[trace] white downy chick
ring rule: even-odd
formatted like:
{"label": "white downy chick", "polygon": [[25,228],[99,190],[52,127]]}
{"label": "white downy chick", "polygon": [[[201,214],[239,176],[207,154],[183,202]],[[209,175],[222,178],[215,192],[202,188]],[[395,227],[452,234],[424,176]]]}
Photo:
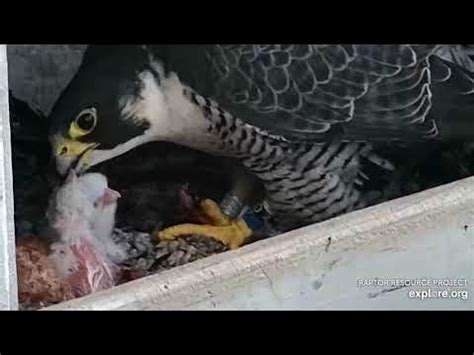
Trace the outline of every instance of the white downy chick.
{"label": "white downy chick", "polygon": [[98,174],[88,174],[78,177],[72,171],[64,183],[53,196],[48,211],[48,217],[52,228],[56,231],[59,240],[51,245],[51,258],[62,277],[70,284],[75,297],[79,297],[93,292],[115,286],[118,269],[116,265],[125,254],[113,241],[111,237],[114,221],[116,202],[120,195],[115,191],[108,188],[105,176]]}
{"label": "white downy chick", "polygon": [[124,261],[127,257],[126,251],[113,241],[112,234],[115,223],[115,215],[117,207],[117,200],[121,197],[118,192],[108,187],[107,178],[103,175],[99,173],[90,173],[79,177],[78,181],[82,190],[88,198],[89,201],[93,201],[94,213],[91,219],[91,226],[94,236],[101,241],[100,246],[104,248],[104,252],[116,263]]}

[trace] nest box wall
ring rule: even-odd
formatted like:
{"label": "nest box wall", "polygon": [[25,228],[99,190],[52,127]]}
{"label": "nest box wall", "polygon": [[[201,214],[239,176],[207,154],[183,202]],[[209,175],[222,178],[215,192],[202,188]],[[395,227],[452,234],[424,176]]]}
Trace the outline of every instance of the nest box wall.
{"label": "nest box wall", "polygon": [[38,108],[45,114],[48,115],[56,99],[67,84],[72,78],[81,63],[82,57],[87,46],[85,45],[7,45],[9,88],[17,98],[21,99]]}

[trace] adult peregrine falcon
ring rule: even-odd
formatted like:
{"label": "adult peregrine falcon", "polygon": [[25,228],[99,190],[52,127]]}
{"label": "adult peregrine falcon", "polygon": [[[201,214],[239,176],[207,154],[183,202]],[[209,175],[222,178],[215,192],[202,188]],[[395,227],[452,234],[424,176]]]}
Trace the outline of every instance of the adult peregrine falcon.
{"label": "adult peregrine falcon", "polygon": [[[369,163],[384,169],[393,169],[391,163],[374,153],[373,144],[380,142],[402,142],[471,139],[474,135],[473,113],[474,93],[474,74],[465,66],[445,57],[446,51],[462,58],[462,48],[458,46],[428,45],[153,45],[149,46],[90,46],[76,75],[57,101],[50,116],[51,126],[50,137],[59,172],[65,174],[71,167],[80,172],[150,141],[168,141],[214,154],[236,158],[263,183],[265,190],[265,205],[282,230],[320,221],[364,206],[368,203],[360,187],[364,182],[363,165]],[[193,232],[212,236],[233,247],[241,245],[250,232],[243,221],[220,213],[218,207],[209,200],[202,205],[214,218],[215,226],[186,225],[173,227],[161,233],[163,239]]]}

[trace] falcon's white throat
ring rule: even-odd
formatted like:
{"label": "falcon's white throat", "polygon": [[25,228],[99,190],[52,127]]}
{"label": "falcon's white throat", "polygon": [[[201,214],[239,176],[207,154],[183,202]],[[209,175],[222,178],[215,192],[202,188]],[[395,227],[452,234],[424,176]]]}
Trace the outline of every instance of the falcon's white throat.
{"label": "falcon's white throat", "polygon": [[218,152],[217,142],[214,136],[208,133],[209,123],[200,108],[189,100],[184,94],[184,87],[174,72],[166,77],[160,64],[154,62],[153,67],[158,72],[162,83],[157,82],[155,75],[149,70],[140,73],[138,77],[141,83],[140,95],[124,97],[119,103],[123,119],[129,119],[136,123],[146,121],[151,125],[142,135],[136,137],[109,150],[96,149],[90,152],[86,163],[88,168],[123,154],[143,144],[155,141],[170,142],[206,152]]}
{"label": "falcon's white throat", "polygon": [[[171,142],[197,149],[206,150],[212,147],[212,136],[207,133],[209,122],[204,116],[202,110],[187,98],[184,93],[185,88],[175,73],[172,73],[168,76],[163,75],[160,86],[151,72],[144,72],[140,77],[143,87],[138,101],[133,106],[132,111],[136,117],[147,117],[151,125],[150,132],[156,140]],[[129,107],[125,106],[125,115],[129,112]]]}

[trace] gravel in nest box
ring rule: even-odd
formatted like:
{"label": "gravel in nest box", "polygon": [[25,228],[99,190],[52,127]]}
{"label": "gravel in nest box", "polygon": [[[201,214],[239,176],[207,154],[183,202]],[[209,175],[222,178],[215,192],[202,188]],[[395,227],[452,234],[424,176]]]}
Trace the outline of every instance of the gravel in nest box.
{"label": "gravel in nest box", "polygon": [[172,268],[176,266],[182,265],[208,256],[226,251],[227,247],[220,242],[204,236],[194,235],[180,237],[174,241],[162,241],[157,244],[154,251],[155,253],[155,262],[152,267],[153,270],[159,271]]}
{"label": "gravel in nest box", "polygon": [[227,249],[222,243],[213,239],[204,236],[194,235],[179,238],[172,241],[162,241],[155,245],[150,234],[137,231],[130,228],[121,229],[117,227],[114,231],[114,240],[123,245],[128,253],[128,259],[124,262],[123,266],[125,270],[124,282],[133,279],[158,272],[189,263],[208,256],[226,251]]}

